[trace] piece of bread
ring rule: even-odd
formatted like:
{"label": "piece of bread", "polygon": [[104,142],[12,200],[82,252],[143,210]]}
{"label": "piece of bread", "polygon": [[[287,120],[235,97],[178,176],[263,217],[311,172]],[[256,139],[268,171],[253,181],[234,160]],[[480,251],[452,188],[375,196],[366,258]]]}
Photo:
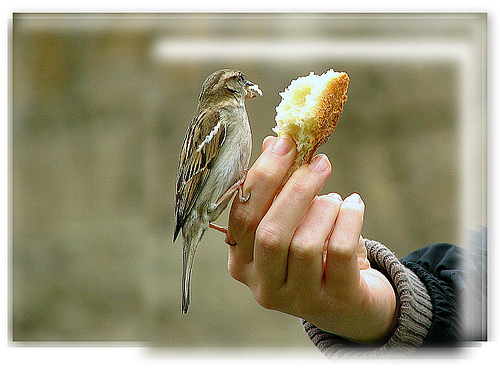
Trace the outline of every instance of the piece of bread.
{"label": "piece of bread", "polygon": [[315,75],[312,71],[308,76],[296,78],[280,95],[282,99],[280,103],[276,108],[276,126],[272,129],[280,136],[286,134],[292,137],[297,146],[297,152],[295,162],[284,181],[299,167],[311,160],[316,149],[327,140],[334,130],[340,114],[347,99],[347,91],[349,80],[348,74],[341,72],[336,72],[332,68],[321,75]]}

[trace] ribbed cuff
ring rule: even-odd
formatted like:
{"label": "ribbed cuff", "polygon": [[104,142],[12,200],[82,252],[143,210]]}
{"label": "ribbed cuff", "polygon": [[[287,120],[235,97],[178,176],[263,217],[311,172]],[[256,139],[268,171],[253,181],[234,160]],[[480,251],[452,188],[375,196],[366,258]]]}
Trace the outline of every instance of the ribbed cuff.
{"label": "ribbed cuff", "polygon": [[322,330],[307,321],[302,320],[304,328],[312,342],[328,357],[366,357],[389,356],[399,356],[411,353],[421,346],[429,330],[432,320],[432,303],[425,286],[414,273],[403,265],[387,247],[375,241],[366,240],[365,245],[371,266],[385,274],[391,282],[396,291],[399,303],[399,313],[398,324],[393,335],[382,346],[376,347],[357,344],[331,333]]}

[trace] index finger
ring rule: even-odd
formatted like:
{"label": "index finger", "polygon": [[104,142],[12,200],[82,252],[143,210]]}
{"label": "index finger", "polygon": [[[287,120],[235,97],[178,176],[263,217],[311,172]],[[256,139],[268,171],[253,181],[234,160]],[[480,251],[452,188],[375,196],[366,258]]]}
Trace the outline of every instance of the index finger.
{"label": "index finger", "polygon": [[273,140],[266,139],[263,152],[248,172],[243,187],[243,193],[246,197],[250,192],[251,196],[249,201],[242,203],[237,199],[233,200],[229,217],[228,230],[230,236],[229,240],[237,245],[230,248],[231,261],[239,263],[250,263],[253,259],[253,247],[256,228],[270,207],[277,192],[280,188],[283,180],[294,159],[295,153],[295,143],[286,135]]}

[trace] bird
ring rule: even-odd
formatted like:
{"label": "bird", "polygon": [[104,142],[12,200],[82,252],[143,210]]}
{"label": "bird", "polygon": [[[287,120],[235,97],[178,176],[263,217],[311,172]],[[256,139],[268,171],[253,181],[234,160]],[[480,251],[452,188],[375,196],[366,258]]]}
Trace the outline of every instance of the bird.
{"label": "bird", "polygon": [[182,284],[181,312],[187,314],[190,303],[191,274],[196,250],[206,230],[210,227],[225,233],[227,242],[227,228],[211,223],[216,220],[228,204],[234,192],[238,191],[240,201],[245,203],[250,197],[250,193],[244,198],[242,188],[252,151],[252,136],[245,104],[245,99],[261,96],[262,92],[258,85],[248,80],[240,70],[232,69],[220,69],[208,76],[202,86],[195,114],[190,123],[185,134],[179,160],[176,186],[174,243],[181,230],[183,239]]}

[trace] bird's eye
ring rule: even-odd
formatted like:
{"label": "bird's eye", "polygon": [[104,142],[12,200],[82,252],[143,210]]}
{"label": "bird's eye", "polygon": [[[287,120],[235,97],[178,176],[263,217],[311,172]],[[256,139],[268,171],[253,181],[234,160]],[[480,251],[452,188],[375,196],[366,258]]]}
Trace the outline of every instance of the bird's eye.
{"label": "bird's eye", "polygon": [[241,81],[239,82],[244,83],[246,80],[246,78],[244,74],[240,72],[241,73],[238,73],[237,77],[236,77],[238,81]]}

